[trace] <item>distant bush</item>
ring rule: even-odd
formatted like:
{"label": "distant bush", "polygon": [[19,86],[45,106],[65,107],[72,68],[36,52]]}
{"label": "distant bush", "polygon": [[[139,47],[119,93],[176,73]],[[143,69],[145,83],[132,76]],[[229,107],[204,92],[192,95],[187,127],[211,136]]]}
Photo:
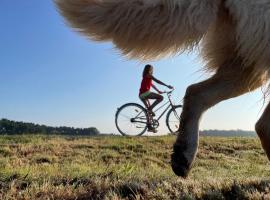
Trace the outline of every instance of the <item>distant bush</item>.
{"label": "distant bush", "polygon": [[248,136],[252,137],[256,136],[256,133],[253,131],[236,130],[202,130],[204,131],[200,131],[200,135],[203,136],[222,136],[226,137],[227,135],[227,137],[231,136],[235,137],[233,136],[241,136],[245,137]]}
{"label": "distant bush", "polygon": [[99,135],[100,133],[97,128],[93,127],[87,128],[83,128],[63,127],[54,127],[42,125],[40,125],[32,123],[19,122],[13,121],[6,119],[1,119],[0,122],[0,133],[1,135],[5,134],[9,135],[26,134],[46,134],[67,135],[79,135],[84,136],[95,135]]}

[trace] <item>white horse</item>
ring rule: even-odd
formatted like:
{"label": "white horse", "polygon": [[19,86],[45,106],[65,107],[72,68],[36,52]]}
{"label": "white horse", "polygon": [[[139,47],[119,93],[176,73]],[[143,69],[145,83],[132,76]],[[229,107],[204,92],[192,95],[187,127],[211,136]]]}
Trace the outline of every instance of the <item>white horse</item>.
{"label": "white horse", "polygon": [[[164,56],[176,54],[185,50],[191,50],[195,47],[200,46],[199,50],[206,63],[205,69],[215,73],[212,77],[202,82],[189,86],[186,92],[178,137],[174,145],[171,164],[174,172],[178,175],[183,177],[187,176],[197,152],[199,123],[201,116],[206,110],[220,102],[238,96],[256,89],[264,84],[269,80],[270,60],[270,0],[55,0],[59,10],[73,28],[95,41],[112,41],[117,48],[127,57],[145,60],[160,58]],[[255,127],[264,149],[270,160],[270,103]]]}

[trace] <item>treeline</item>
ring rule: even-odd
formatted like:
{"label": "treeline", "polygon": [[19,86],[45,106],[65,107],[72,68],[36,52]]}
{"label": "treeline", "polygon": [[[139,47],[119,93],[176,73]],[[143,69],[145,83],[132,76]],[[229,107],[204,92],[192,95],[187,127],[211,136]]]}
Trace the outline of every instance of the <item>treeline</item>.
{"label": "treeline", "polygon": [[99,135],[100,133],[97,128],[92,127],[90,128],[83,128],[63,127],[52,127],[50,126],[40,125],[32,123],[18,122],[6,119],[1,119],[0,122],[0,133],[1,135],[5,134],[9,135],[26,134],[45,134],[66,135],[73,135],[88,136],[92,136]]}
{"label": "treeline", "polygon": [[244,137],[249,136],[253,137],[257,135],[256,134],[254,131],[235,130],[202,130],[204,131],[200,131],[200,135],[203,136],[242,136]]}

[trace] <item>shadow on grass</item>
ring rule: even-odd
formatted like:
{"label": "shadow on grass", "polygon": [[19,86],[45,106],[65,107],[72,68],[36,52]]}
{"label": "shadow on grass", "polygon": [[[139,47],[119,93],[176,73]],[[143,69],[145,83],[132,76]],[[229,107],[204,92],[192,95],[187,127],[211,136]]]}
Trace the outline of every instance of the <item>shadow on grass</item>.
{"label": "shadow on grass", "polygon": [[[207,199],[211,200],[218,199],[232,200],[243,199],[264,199],[270,195],[270,180],[252,181],[246,183],[242,183],[234,182],[233,184],[227,185],[219,189],[214,188],[209,186],[209,188],[204,190],[200,193],[192,193],[196,187],[202,187],[202,185],[193,185],[194,188],[190,188],[190,191],[182,191],[183,187],[183,182],[181,186],[181,184],[172,184],[171,186],[176,188],[169,189],[162,188],[162,183],[140,183],[136,182],[124,183],[120,183],[115,185],[105,184],[99,184],[92,182],[88,180],[83,180],[75,179],[71,181],[70,180],[69,184],[82,184],[87,188],[87,192],[82,194],[78,194],[73,197],[59,197],[59,199],[64,198],[70,200],[76,199],[79,200],[102,200],[114,197],[117,197],[117,199],[126,199],[130,200],[137,199],[164,199],[164,197],[168,197],[165,199]],[[174,195],[172,191],[176,191]]]}
{"label": "shadow on grass", "polygon": [[[53,197],[53,199],[80,200],[94,200],[117,199],[126,199],[130,200],[137,199],[192,199],[210,199],[208,200],[217,199],[233,200],[240,199],[267,199],[270,195],[270,180],[258,180],[236,181],[232,183],[222,183],[218,186],[208,183],[191,182],[183,180],[178,182],[170,181],[170,179],[164,180],[134,181],[124,182],[120,180],[115,180],[109,173],[108,176],[93,180],[85,178],[79,178],[81,177],[70,179],[62,178],[51,180],[51,186],[55,188],[72,186],[74,189],[82,187],[84,191],[78,190],[74,193],[62,193],[60,197],[59,194],[52,192],[47,193],[45,192],[34,193],[35,199],[45,199],[48,197]],[[18,192],[29,189],[32,185],[30,180],[26,180],[25,177],[21,177],[15,174],[0,181],[0,188],[2,192],[8,191],[11,186]]]}

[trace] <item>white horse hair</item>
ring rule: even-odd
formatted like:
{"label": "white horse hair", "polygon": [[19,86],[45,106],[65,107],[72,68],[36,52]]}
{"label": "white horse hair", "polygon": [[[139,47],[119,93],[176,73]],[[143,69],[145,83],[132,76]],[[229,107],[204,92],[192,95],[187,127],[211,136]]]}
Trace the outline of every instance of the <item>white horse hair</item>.
{"label": "white horse hair", "polygon": [[[209,108],[224,100],[238,96],[256,89],[264,84],[269,80],[270,60],[270,0],[55,0],[59,10],[73,28],[95,41],[112,41],[122,54],[132,58],[147,60],[157,59],[169,55],[174,55],[186,50],[191,50],[200,45],[201,54],[206,62],[206,70],[216,73],[207,80],[188,87],[184,100],[183,112],[181,118],[181,124],[178,137],[174,146],[174,152],[172,156],[172,168],[176,174],[183,177],[187,176],[197,152],[199,122],[202,115]],[[270,103],[256,125],[256,130],[261,140],[262,146],[270,160]]]}

